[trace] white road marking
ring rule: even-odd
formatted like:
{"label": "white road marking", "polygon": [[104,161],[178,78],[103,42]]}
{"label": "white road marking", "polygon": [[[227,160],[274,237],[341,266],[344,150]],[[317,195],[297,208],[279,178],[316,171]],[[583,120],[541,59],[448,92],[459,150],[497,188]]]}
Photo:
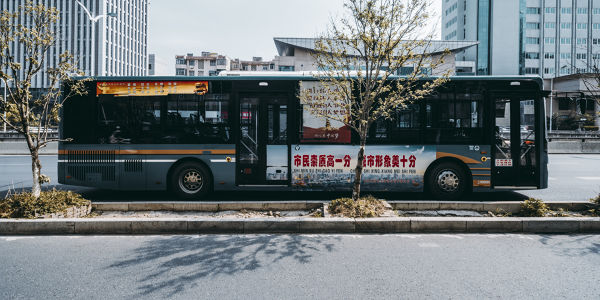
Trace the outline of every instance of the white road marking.
{"label": "white road marking", "polygon": [[456,235],[440,235],[443,237],[455,239],[464,239],[463,237]]}
{"label": "white road marking", "polygon": [[600,180],[600,177],[576,177],[577,179],[588,180]]}
{"label": "white road marking", "polygon": [[434,243],[419,243],[418,246],[422,248],[436,248],[441,247],[438,244]]}
{"label": "white road marking", "polygon": [[23,239],[33,239],[36,237],[0,237],[0,240],[11,241],[13,241]]}

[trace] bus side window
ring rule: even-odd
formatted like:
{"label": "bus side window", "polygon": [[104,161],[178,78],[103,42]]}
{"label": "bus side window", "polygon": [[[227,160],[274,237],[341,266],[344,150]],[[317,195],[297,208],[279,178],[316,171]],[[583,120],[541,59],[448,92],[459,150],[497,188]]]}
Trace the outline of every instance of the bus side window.
{"label": "bus side window", "polygon": [[483,97],[480,93],[440,93],[438,97],[429,99],[426,104],[426,122],[427,134],[425,135],[427,143],[440,144],[448,144],[483,143],[483,121],[482,123],[483,107],[482,103]]}

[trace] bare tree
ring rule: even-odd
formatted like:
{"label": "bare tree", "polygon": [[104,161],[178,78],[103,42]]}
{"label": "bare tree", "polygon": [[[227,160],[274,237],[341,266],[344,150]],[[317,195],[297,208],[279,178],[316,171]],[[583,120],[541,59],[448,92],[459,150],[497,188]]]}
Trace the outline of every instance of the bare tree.
{"label": "bare tree", "polygon": [[[432,18],[429,13],[431,1],[425,0],[347,0],[344,6],[348,15],[338,20],[333,20],[328,31],[317,39],[313,56],[320,71],[314,74],[329,95],[326,99],[313,99],[301,87],[300,98],[302,102],[314,115],[340,122],[355,131],[359,135],[360,142],[353,186],[352,199],[355,201],[359,199],[365,149],[369,129],[376,120],[393,118],[396,111],[407,104],[422,99],[446,81],[451,71],[442,72],[436,77],[430,77],[432,71],[444,64],[444,56],[449,52],[445,48],[437,58],[429,54],[434,50],[431,42],[433,33],[422,33]],[[330,114],[321,108],[332,104],[342,109],[347,113],[339,114]],[[413,70],[406,76],[396,76],[403,67]],[[420,80],[428,77],[429,80]]]}
{"label": "bare tree", "polygon": [[[58,125],[59,119],[59,111],[64,101],[75,94],[83,94],[85,81],[75,81],[67,94],[62,94],[60,88],[61,82],[68,81],[71,75],[82,75],[77,68],[73,55],[67,52],[61,53],[52,65],[49,60],[51,48],[55,45],[57,36],[55,30],[59,15],[59,11],[53,7],[49,7],[29,1],[19,7],[15,14],[4,9],[0,14],[0,76],[5,82],[12,81],[12,87],[7,98],[3,99],[1,109],[7,116],[0,115],[0,120],[13,130],[23,135],[26,141],[31,156],[33,181],[32,194],[38,199],[41,192],[41,184],[48,182],[49,178],[41,173],[42,166],[39,157],[39,151],[50,143],[59,139],[49,137],[49,129]],[[46,77],[47,85],[42,93],[33,93],[32,85],[34,79],[42,76]],[[15,50],[21,49],[21,56]]]}

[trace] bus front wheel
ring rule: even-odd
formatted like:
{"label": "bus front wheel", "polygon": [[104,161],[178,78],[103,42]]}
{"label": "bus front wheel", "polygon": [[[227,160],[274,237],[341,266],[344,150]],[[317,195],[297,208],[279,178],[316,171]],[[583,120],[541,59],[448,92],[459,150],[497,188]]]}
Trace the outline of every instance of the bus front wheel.
{"label": "bus front wheel", "polygon": [[211,184],[211,178],[207,170],[202,164],[195,162],[186,162],[176,167],[173,171],[170,180],[170,185],[171,187],[178,197],[185,199],[197,199],[201,198],[209,193]]}
{"label": "bus front wheel", "polygon": [[434,167],[429,174],[428,181],[429,192],[437,199],[446,200],[458,200],[467,193],[467,174],[458,164],[445,162]]}

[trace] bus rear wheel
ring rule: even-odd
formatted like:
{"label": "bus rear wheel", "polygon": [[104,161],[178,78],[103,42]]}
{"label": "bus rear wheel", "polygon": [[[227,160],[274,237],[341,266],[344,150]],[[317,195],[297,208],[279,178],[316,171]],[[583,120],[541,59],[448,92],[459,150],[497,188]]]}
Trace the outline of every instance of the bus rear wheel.
{"label": "bus rear wheel", "polygon": [[209,193],[212,182],[209,173],[202,164],[195,162],[186,162],[176,167],[173,171],[170,180],[170,186],[177,196],[184,199],[199,199],[205,196]]}
{"label": "bus rear wheel", "polygon": [[428,178],[428,183],[429,191],[434,198],[442,200],[458,200],[466,194],[467,190],[467,175],[463,168],[456,164],[445,162],[447,163],[442,163],[434,167],[430,172]]}

